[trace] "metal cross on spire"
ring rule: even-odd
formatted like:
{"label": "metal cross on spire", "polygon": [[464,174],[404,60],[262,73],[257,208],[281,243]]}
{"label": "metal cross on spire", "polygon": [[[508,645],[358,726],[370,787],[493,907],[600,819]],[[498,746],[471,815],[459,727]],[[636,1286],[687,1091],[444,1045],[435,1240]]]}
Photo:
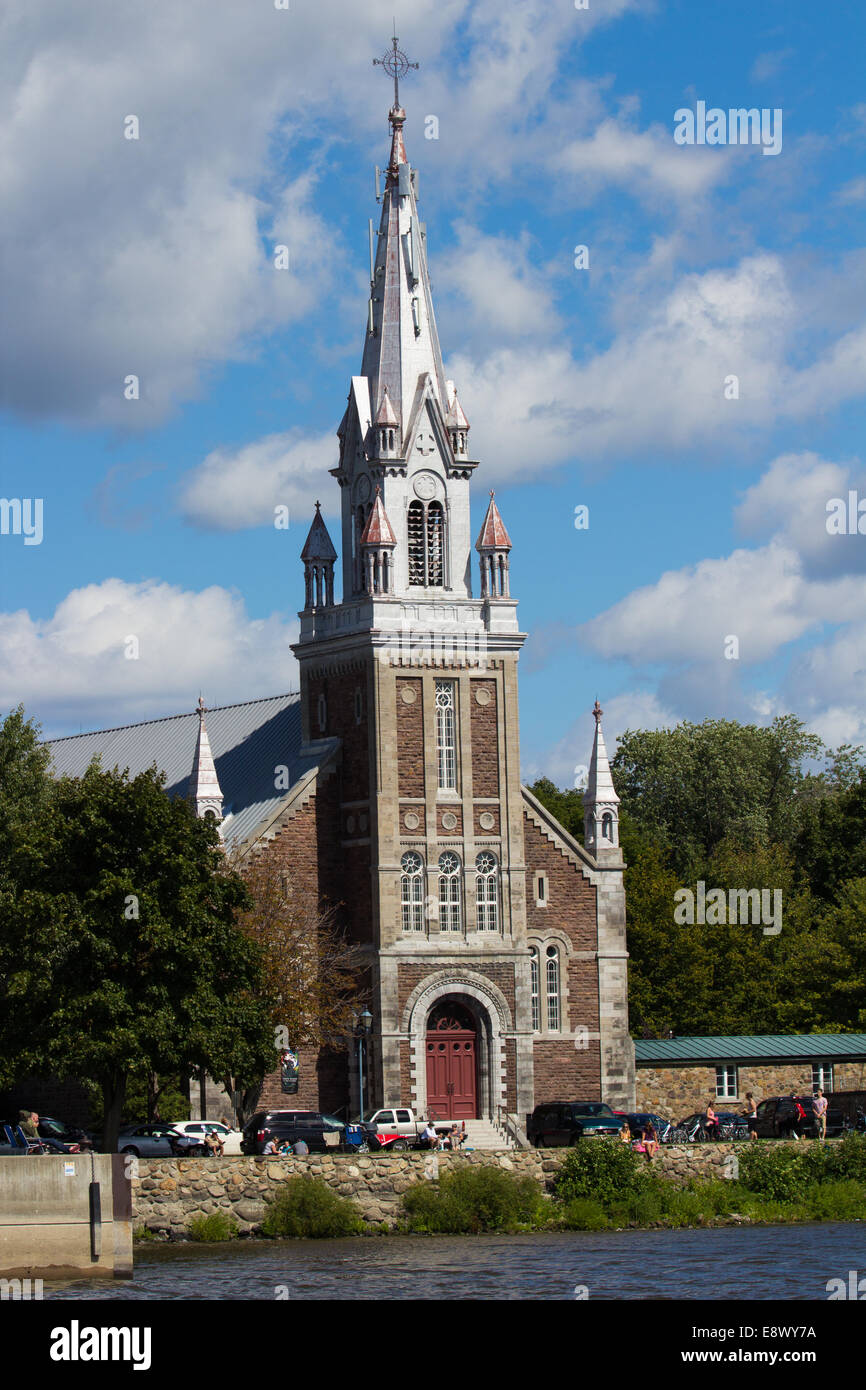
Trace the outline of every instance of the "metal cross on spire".
{"label": "metal cross on spire", "polygon": [[393,77],[394,83],[394,108],[398,110],[400,106],[399,95],[399,78],[406,75],[410,69],[419,69],[419,62],[410,62],[405,54],[398,46],[398,38],[395,32],[392,38],[392,52],[387,54],[381,59],[373,59],[373,65],[378,65],[383,67],[388,75]]}

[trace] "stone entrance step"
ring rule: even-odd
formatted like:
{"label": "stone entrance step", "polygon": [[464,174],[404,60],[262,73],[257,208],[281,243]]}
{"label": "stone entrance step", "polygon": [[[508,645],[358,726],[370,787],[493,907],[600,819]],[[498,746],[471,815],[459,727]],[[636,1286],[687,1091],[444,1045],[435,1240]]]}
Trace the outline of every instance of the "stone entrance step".
{"label": "stone entrance step", "polygon": [[516,1146],[510,1136],[489,1119],[472,1119],[466,1121],[466,1146],[478,1150],[493,1150],[512,1149]]}

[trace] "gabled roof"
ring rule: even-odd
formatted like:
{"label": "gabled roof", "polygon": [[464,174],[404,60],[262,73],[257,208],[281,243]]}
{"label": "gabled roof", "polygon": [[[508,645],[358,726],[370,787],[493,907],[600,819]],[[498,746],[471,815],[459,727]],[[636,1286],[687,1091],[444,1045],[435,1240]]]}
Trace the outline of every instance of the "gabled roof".
{"label": "gabled roof", "polygon": [[[322,751],[301,757],[301,715],[299,694],[286,694],[207,710],[209,738],[216,772],[223,795],[222,835],[228,847],[245,844],[265,819],[272,817],[295,783],[321,761]],[[125,726],[48,741],[55,775],[81,776],[95,755],[101,755],[103,768],[128,768],[133,777],[155,764],[167,774],[166,792],[173,796],[187,797],[199,734],[199,716],[195,710],[186,713]],[[288,770],[277,788],[275,770],[283,766]]]}
{"label": "gabled roof", "polygon": [[851,1034],[727,1035],[662,1039],[635,1039],[635,1051],[637,1064],[703,1062],[720,1064],[741,1061],[769,1061],[794,1060],[801,1061],[866,1060],[866,1033]]}
{"label": "gabled roof", "polygon": [[375,499],[359,544],[381,547],[393,547],[397,546],[397,540],[382,502],[380,488],[377,484]]}
{"label": "gabled roof", "polygon": [[510,550],[513,546],[494,499],[494,492],[491,491],[487,512],[475,547],[477,551],[492,550]]}

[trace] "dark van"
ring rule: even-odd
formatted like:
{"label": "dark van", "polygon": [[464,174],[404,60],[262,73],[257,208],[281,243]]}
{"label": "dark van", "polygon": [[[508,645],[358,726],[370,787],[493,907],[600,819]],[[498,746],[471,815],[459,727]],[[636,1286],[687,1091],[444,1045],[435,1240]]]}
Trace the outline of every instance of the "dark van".
{"label": "dark van", "polygon": [[527,1137],[537,1147],[551,1147],[572,1146],[582,1138],[599,1137],[617,1138],[622,1124],[609,1106],[600,1102],[547,1103],[537,1106],[528,1118]]}
{"label": "dark van", "polygon": [[[755,1129],[758,1138],[786,1139],[793,1136],[797,1114],[792,1096],[764,1098],[757,1106]],[[806,1119],[799,1121],[798,1131],[802,1137],[815,1138],[818,1132],[813,1110],[813,1097],[809,1095],[798,1095],[797,1099],[806,1113]],[[831,1094],[828,1098],[827,1125],[827,1136],[832,1137],[841,1133],[843,1128],[843,1113],[835,1103],[835,1097]]]}
{"label": "dark van", "polygon": [[[288,1141],[291,1145],[300,1140],[305,1141],[311,1153],[331,1150],[346,1151],[346,1124],[336,1117],[319,1112],[299,1111],[257,1112],[247,1123],[242,1130],[241,1149],[244,1154],[261,1155],[272,1136],[282,1143]],[[379,1148],[375,1126],[363,1125],[364,1137],[371,1148]]]}
{"label": "dark van", "polygon": [[836,1122],[832,1127],[834,1133],[841,1133],[847,1130],[851,1130],[862,1133],[866,1130],[866,1091],[834,1091],[827,1096],[828,1104],[828,1136],[831,1132],[831,1115]]}
{"label": "dark van", "polygon": [[312,1152],[324,1152],[326,1148],[341,1147],[344,1141],[345,1124],[335,1118],[318,1112],[300,1111],[271,1111],[256,1113],[242,1129],[241,1150],[244,1154],[261,1155],[271,1138],[276,1138],[280,1143],[304,1140]]}

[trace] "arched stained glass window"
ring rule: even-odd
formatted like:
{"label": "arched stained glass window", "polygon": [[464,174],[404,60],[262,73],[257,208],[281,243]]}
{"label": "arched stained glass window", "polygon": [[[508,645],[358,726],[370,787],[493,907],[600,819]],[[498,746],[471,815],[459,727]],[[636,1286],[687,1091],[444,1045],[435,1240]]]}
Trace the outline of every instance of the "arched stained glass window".
{"label": "arched stained glass window", "polygon": [[404,931],[413,931],[422,932],[424,928],[424,886],[423,863],[421,856],[411,850],[403,855],[401,861],[402,874],[401,883],[402,927]]}
{"label": "arched stained glass window", "polygon": [[439,858],[439,923],[441,931],[459,932],[462,928],[460,862],[459,856],[450,851],[446,851]]}
{"label": "arched stained glass window", "polygon": [[498,896],[498,864],[494,855],[485,850],[476,857],[477,878],[476,883],[477,925],[478,931],[499,931]]}
{"label": "arched stained glass window", "polygon": [[530,954],[531,1013],[533,1031],[540,1031],[540,992],[539,959],[537,947],[530,947]]}
{"label": "arched stained glass window", "polygon": [[455,711],[455,690],[454,683],[450,681],[437,681],[435,687],[435,698],[438,764],[438,783],[441,790],[456,790],[456,734]]}
{"label": "arched stained glass window", "polygon": [[559,954],[557,947],[551,945],[547,947],[546,956],[546,989],[547,1011],[547,1026],[549,1030],[558,1031],[560,1026],[560,977]]}

